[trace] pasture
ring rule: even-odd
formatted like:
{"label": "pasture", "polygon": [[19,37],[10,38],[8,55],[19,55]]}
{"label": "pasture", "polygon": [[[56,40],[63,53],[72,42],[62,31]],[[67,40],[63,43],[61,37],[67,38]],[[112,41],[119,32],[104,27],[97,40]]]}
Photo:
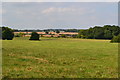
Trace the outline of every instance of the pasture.
{"label": "pasture", "polygon": [[3,77],[14,78],[117,78],[118,76],[118,44],[116,43],[110,43],[109,40],[98,40],[86,39],[60,38],[42,38],[41,41],[29,41],[27,37],[22,37],[18,38],[14,38],[14,40],[6,40],[2,41],[3,43],[2,47],[3,55],[3,67],[2,65],[3,71]]}

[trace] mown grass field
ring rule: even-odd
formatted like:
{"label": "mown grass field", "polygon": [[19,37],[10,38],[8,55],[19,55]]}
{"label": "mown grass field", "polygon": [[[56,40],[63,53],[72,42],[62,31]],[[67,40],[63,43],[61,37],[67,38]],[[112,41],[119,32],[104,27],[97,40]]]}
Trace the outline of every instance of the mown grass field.
{"label": "mown grass field", "polygon": [[42,38],[41,41],[29,41],[27,37],[25,38],[15,38],[14,40],[10,41],[6,40],[2,41],[3,43],[3,49],[2,47],[3,53],[3,77],[16,78],[117,78],[118,76],[118,44],[116,43],[110,43],[109,40],[100,40],[80,39],[76,39],[66,38],[68,39],[60,38]]}

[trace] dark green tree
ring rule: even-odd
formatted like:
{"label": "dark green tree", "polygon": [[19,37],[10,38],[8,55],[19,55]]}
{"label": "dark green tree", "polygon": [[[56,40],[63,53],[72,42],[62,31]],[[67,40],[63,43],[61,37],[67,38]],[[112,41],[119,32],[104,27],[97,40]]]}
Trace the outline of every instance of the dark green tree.
{"label": "dark green tree", "polygon": [[49,34],[49,32],[47,31],[44,32],[47,34]]}
{"label": "dark green tree", "polygon": [[93,28],[89,28],[86,32],[86,38],[89,39],[93,39],[94,37],[94,30],[93,32],[94,29]]}
{"label": "dark green tree", "polygon": [[29,40],[39,40],[40,37],[38,33],[34,32],[33,31]]}
{"label": "dark green tree", "polygon": [[62,38],[66,38],[67,36],[64,34],[61,35]]}
{"label": "dark green tree", "polygon": [[16,37],[22,37],[26,35],[25,33],[18,33],[13,35]]}
{"label": "dark green tree", "polygon": [[118,26],[112,25],[114,26],[109,25],[105,25],[104,27],[103,25],[104,31],[109,30],[112,34],[112,36],[117,36],[120,32],[120,27]]}
{"label": "dark green tree", "polygon": [[60,32],[61,31],[57,30],[56,33],[59,34]]}
{"label": "dark green tree", "polygon": [[80,30],[79,34],[77,34],[81,37],[79,38],[86,38],[87,36],[87,31],[89,30]]}
{"label": "dark green tree", "polygon": [[113,37],[112,32],[109,30],[105,30],[104,33],[104,38],[107,39],[112,39]]}
{"label": "dark green tree", "polygon": [[113,43],[120,43],[120,33],[118,36],[114,36],[111,41]]}
{"label": "dark green tree", "polygon": [[7,27],[2,27],[2,39],[4,40],[8,39],[6,40],[12,40],[14,38],[14,34],[12,29]]}
{"label": "dark green tree", "polygon": [[81,38],[94,39],[112,39],[114,35],[115,36],[118,36],[116,35],[120,34],[120,27],[118,26],[112,25],[114,26],[108,25],[106,25],[102,27],[98,26],[95,26],[95,27],[83,30],[80,30],[79,32],[79,36],[80,34]]}
{"label": "dark green tree", "polygon": [[101,27],[97,27],[97,26],[93,28],[94,38],[95,39],[103,39],[104,37],[104,29]]}

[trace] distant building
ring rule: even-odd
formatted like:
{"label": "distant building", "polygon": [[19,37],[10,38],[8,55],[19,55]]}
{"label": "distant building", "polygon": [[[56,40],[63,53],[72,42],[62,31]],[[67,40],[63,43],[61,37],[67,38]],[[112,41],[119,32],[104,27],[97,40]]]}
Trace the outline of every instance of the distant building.
{"label": "distant building", "polygon": [[[53,32],[49,32],[47,35],[45,32],[37,32],[38,34],[44,37],[59,37],[63,34],[67,36],[67,37],[71,37],[75,35],[79,35],[78,34],[77,32],[68,32],[60,31],[60,33]],[[32,32],[14,32],[14,34],[24,33],[26,37],[27,36],[30,36]]]}

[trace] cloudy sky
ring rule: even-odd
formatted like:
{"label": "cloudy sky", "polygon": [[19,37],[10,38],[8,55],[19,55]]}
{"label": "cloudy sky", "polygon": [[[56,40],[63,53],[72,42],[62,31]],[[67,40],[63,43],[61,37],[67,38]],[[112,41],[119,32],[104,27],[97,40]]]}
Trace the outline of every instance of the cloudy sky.
{"label": "cloudy sky", "polygon": [[[71,28],[75,28],[79,29],[88,28],[96,25],[96,26],[109,24],[113,24],[117,25],[118,17],[118,3],[116,2],[8,2],[5,0],[6,2],[3,2],[2,5],[2,25],[8,26],[15,29],[51,29],[58,29],[58,28],[62,29]],[[27,1],[29,0],[25,0]],[[43,0],[39,0],[41,1]],[[111,1],[113,0],[109,0]]]}
{"label": "cloudy sky", "polygon": [[118,2],[120,0],[0,0],[3,2]]}

